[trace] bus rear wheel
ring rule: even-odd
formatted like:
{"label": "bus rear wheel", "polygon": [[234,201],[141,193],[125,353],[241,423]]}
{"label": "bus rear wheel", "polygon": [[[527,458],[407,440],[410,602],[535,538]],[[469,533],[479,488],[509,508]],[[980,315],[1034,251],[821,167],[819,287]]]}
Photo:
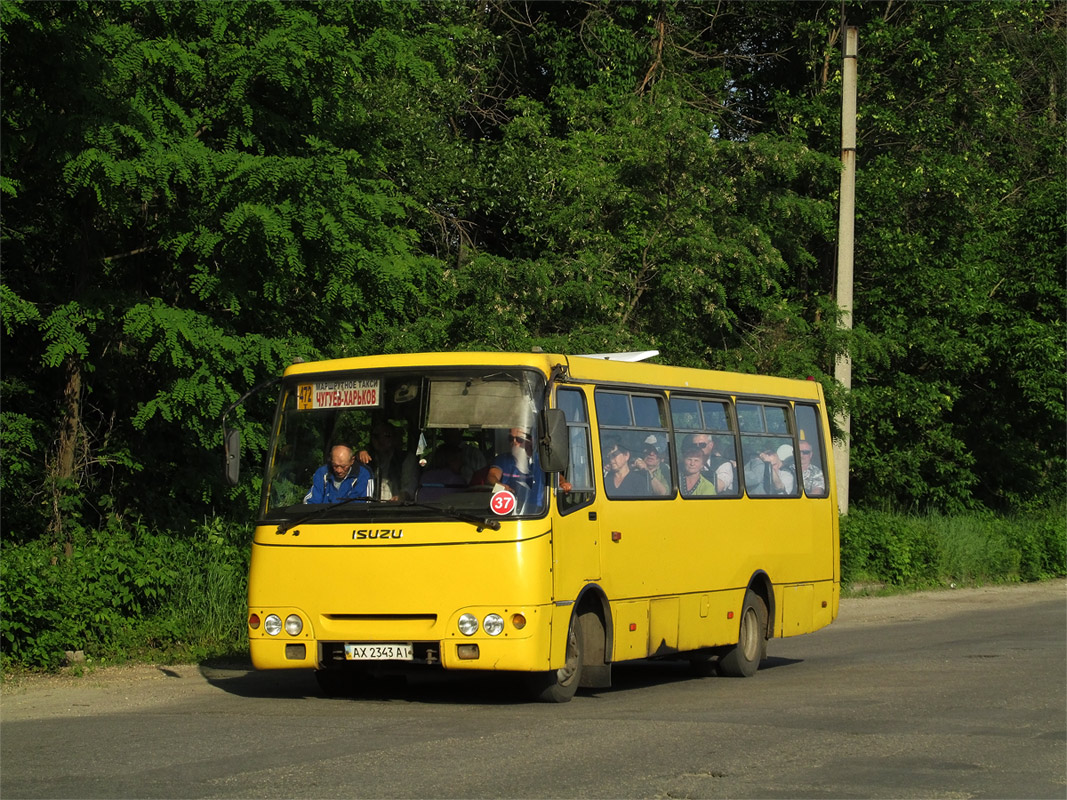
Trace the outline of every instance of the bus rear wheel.
{"label": "bus rear wheel", "polygon": [[749,589],[746,593],[742,609],[739,630],[739,642],[733,647],[718,661],[718,670],[720,674],[735,677],[750,677],[755,674],[766,651],[766,634],[768,613],[766,603],[757,593]]}
{"label": "bus rear wheel", "polygon": [[538,701],[552,703],[563,703],[571,700],[581,682],[584,647],[581,624],[577,614],[572,614],[568,631],[565,663],[559,669],[537,674],[532,683],[533,695]]}

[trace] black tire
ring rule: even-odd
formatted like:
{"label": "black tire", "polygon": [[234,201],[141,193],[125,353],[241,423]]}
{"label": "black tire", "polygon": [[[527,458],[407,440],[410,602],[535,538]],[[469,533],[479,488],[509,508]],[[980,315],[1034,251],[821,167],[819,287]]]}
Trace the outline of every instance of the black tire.
{"label": "black tire", "polygon": [[531,685],[535,699],[542,702],[555,703],[569,702],[573,697],[581,681],[584,650],[581,624],[577,614],[572,614],[569,627],[565,663],[559,669],[537,674]]}
{"label": "black tire", "polygon": [[740,619],[738,644],[731,648],[718,662],[718,672],[722,675],[734,677],[750,677],[755,674],[766,652],[767,626],[768,610],[763,598],[749,588],[745,596]]}

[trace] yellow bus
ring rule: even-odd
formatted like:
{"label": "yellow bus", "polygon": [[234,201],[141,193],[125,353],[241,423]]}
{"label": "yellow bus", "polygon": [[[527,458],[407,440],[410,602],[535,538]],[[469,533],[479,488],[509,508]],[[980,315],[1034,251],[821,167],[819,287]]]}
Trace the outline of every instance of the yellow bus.
{"label": "yellow bus", "polygon": [[[676,658],[725,675],[752,676],[765,656],[768,638],[808,634],[836,618],[839,598],[839,532],[826,405],[818,382],[665,366],[639,361],[640,355],[467,352],[386,355],[294,364],[284,372],[265,468],[262,503],[252,542],[247,621],[252,662],[257,669],[313,669],[324,693],[340,693],[395,665],[519,672],[540,700],[567,702],[579,687],[610,687],[612,664],[632,659]],[[236,481],[239,435],[227,430],[228,478]]]}

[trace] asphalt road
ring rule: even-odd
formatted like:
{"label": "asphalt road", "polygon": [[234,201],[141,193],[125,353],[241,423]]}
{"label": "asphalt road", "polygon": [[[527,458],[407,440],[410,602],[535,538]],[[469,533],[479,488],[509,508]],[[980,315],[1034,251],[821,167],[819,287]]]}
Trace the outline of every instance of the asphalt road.
{"label": "asphalt road", "polygon": [[696,678],[680,664],[644,662],[616,667],[614,687],[556,706],[518,702],[505,684],[452,675],[386,682],[363,698],[323,699],[307,673],[252,673],[236,667],[150,667],[94,672],[83,678],[6,682],[0,700],[0,798],[579,798],[1060,798],[1067,796],[1067,582],[1054,583],[844,601],[838,622],[817,634],[771,642],[768,659],[754,679]]}

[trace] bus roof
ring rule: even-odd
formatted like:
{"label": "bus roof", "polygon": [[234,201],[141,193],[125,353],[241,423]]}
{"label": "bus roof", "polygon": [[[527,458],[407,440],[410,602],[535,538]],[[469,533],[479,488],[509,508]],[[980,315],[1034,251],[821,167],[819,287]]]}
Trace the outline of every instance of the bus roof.
{"label": "bus roof", "polygon": [[592,382],[625,386],[648,386],[678,390],[701,391],[760,396],[772,396],[811,400],[822,400],[821,385],[816,381],[665,365],[612,359],[600,356],[582,356],[534,352],[467,351],[463,352],[446,351],[402,354],[387,354],[299,363],[290,366],[284,371],[284,376],[311,375],[322,376],[330,373],[357,370],[387,369],[391,370],[436,367],[520,367],[537,369],[548,376],[554,366],[562,364],[567,368],[566,382]]}

